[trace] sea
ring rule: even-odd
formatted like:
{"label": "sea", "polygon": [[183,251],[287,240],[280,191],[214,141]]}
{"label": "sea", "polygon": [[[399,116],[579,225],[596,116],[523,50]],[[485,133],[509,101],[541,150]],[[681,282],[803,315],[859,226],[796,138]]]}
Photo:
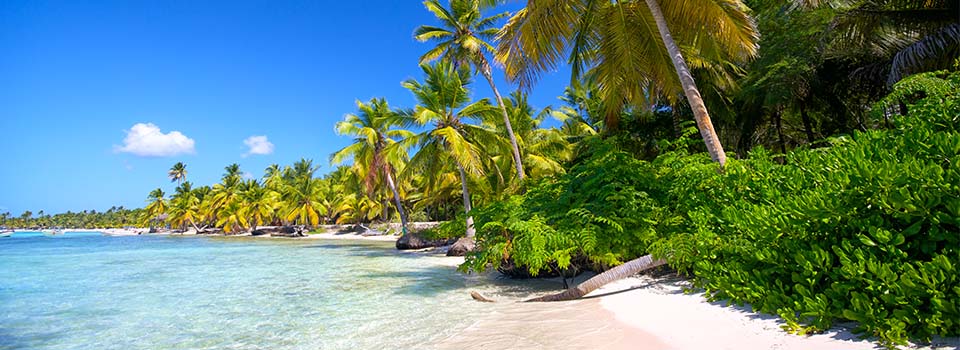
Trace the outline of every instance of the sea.
{"label": "sea", "polygon": [[95,232],[69,232],[56,236],[17,231],[12,237],[0,238],[0,349],[428,349],[438,342],[450,339],[490,310],[492,304],[473,301],[468,293],[474,289],[498,296],[521,296],[557,288],[554,282],[520,281],[503,278],[495,273],[471,274],[458,273],[449,258],[420,253],[398,253],[390,242],[306,239],[275,239],[197,236],[104,236]]}

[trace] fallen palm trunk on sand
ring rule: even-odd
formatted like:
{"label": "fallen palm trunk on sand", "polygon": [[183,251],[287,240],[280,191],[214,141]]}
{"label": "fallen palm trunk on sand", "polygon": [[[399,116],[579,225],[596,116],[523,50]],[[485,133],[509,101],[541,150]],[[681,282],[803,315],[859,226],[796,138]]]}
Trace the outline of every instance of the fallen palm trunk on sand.
{"label": "fallen palm trunk on sand", "polygon": [[662,259],[655,259],[649,254],[639,258],[629,261],[597,275],[576,286],[559,293],[539,297],[526,300],[526,302],[546,302],[571,300],[580,298],[597,289],[607,284],[665,264],[668,263]]}

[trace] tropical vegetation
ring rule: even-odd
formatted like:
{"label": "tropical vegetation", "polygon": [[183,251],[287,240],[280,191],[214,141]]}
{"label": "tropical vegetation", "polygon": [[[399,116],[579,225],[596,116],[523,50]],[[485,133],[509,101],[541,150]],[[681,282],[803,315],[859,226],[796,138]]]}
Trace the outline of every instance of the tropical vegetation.
{"label": "tropical vegetation", "polygon": [[[0,224],[12,226],[167,225],[178,230],[219,230],[231,234],[255,230],[260,226],[396,222],[404,237],[419,236],[440,242],[459,238],[456,251],[468,255],[462,271],[496,270],[515,277],[572,276],[589,269],[600,274],[585,283],[536,300],[558,300],[579,297],[607,281],[663,264],[689,277],[712,298],[724,299],[783,317],[791,332],[820,332],[838,321],[856,321],[860,331],[890,346],[934,336],[960,336],[960,186],[960,72],[960,32],[957,1],[852,0],[785,1],[759,0],[529,1],[521,10],[508,14],[498,10],[503,0],[426,0],[423,5],[438,21],[415,28],[414,39],[432,42],[420,60],[421,77],[402,82],[417,104],[396,108],[380,97],[357,103],[357,110],[335,125],[338,134],[352,138],[352,143],[329,157],[334,167],[321,176],[312,160],[303,159],[289,166],[271,165],[260,179],[245,178],[237,164],[228,165],[219,183],[199,187],[186,180],[186,166],[178,161],[166,175],[178,185],[168,197],[161,187],[148,194],[144,209],[45,215],[0,215]],[[541,76],[564,64],[572,68],[570,83],[556,106],[530,106],[527,97]],[[519,89],[502,96],[493,80],[495,66]],[[493,100],[472,93],[476,73],[491,86]],[[416,234],[407,229],[414,221],[444,221],[438,228]]]}

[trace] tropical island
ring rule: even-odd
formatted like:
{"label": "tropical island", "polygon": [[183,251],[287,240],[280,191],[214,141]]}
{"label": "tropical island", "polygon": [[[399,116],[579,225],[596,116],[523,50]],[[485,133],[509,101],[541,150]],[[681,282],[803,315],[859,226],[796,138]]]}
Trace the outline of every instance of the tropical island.
{"label": "tropical island", "polygon": [[[260,179],[245,176],[238,163],[227,165],[218,184],[193,184],[185,162],[175,162],[166,175],[177,187],[169,194],[161,186],[148,194],[143,208],[114,207],[104,212],[0,214],[1,226],[20,228],[142,228],[129,232],[232,236],[332,237],[316,235],[340,229],[395,243],[395,249],[463,256],[456,264],[461,274],[490,272],[523,281],[551,279],[554,290],[513,296],[474,294],[477,301],[566,301],[635,287],[637,273],[654,274],[643,281],[695,292],[698,300],[739,305],[744,313],[774,316],[784,332],[805,336],[830,331],[840,324],[877,346],[957,346],[960,329],[960,32],[957,2],[857,1],[848,2],[716,1],[529,2],[519,11],[503,12],[499,1],[427,0],[422,4],[437,20],[414,29],[414,39],[424,43],[419,72],[401,83],[417,104],[397,107],[382,97],[361,101],[332,128],[352,143],[322,160],[302,159],[290,165],[272,164]],[[572,67],[570,83],[556,105],[537,109],[527,101],[542,76],[563,64]],[[628,320],[637,318],[636,299],[659,300],[657,296],[627,293],[608,297]],[[686,346],[658,340],[654,331],[650,338],[629,338],[653,347]],[[502,95],[494,75],[502,75],[519,88]],[[807,348],[839,346],[793,340],[780,345]],[[477,84],[488,86],[493,96],[477,97]],[[319,175],[319,164],[328,161],[334,169]],[[627,339],[602,346],[630,348]]]}

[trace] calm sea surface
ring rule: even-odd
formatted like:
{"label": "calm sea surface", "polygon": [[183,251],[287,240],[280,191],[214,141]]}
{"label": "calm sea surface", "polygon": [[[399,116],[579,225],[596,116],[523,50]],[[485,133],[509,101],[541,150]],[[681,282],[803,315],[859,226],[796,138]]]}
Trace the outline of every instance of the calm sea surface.
{"label": "calm sea surface", "polygon": [[67,232],[64,236],[46,237],[39,233],[18,232],[9,238],[0,238],[0,349],[372,349],[429,348],[434,341],[445,339],[471,325],[471,317],[489,311],[489,305],[471,300],[468,294],[473,289],[497,293],[525,293],[546,288],[550,284],[511,281],[489,275],[465,275],[456,272],[440,257],[395,253],[391,243],[330,240],[289,240],[156,236],[108,237],[93,233]]}

